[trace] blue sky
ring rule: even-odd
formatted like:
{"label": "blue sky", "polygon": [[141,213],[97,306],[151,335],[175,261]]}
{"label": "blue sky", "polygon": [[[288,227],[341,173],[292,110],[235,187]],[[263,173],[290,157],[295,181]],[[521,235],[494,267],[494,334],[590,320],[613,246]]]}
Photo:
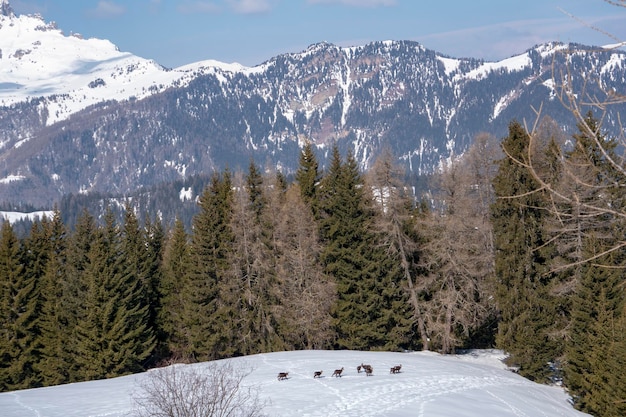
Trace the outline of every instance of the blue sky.
{"label": "blue sky", "polygon": [[362,45],[375,40],[411,40],[419,42],[428,48],[453,57],[471,57],[498,60],[520,53],[536,44],[553,40],[598,45],[615,43],[614,39],[592,28],[598,28],[622,40],[626,40],[626,1],[612,0],[622,6],[611,5],[611,0],[424,0],[97,0],[8,0],[16,14],[40,13],[46,21],[54,21],[63,32],[110,40],[121,50],[154,60],[169,68],[207,59],[253,66],[281,53],[300,52],[310,44],[325,41],[342,46]]}

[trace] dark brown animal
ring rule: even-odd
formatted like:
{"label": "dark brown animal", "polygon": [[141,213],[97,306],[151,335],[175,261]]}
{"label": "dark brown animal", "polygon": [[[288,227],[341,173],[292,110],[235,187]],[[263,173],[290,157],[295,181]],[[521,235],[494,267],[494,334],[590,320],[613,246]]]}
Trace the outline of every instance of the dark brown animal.
{"label": "dark brown animal", "polygon": [[390,373],[394,374],[396,373],[400,373],[402,365],[397,365],[390,368]]}
{"label": "dark brown animal", "polygon": [[364,365],[363,368],[365,370],[366,376],[371,376],[373,372],[373,369],[371,365]]}
{"label": "dark brown animal", "polygon": [[314,378],[320,378],[322,373],[322,371],[315,371],[314,374]]}
{"label": "dark brown animal", "polygon": [[357,372],[360,373],[363,366],[363,364],[359,365],[357,367]]}
{"label": "dark brown animal", "polygon": [[341,375],[343,371],[344,368],[342,367],[341,369],[337,369],[333,372],[332,376],[335,377],[341,377]]}
{"label": "dark brown animal", "polygon": [[278,378],[279,382],[281,380],[288,379],[288,372],[281,372],[279,373],[278,374]]}

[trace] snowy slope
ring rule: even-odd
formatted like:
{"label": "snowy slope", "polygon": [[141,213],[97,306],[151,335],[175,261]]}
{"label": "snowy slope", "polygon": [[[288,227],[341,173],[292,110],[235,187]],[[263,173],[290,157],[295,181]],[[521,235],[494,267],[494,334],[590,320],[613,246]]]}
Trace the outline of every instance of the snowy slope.
{"label": "snowy slope", "polygon": [[25,212],[5,211],[0,211],[0,222],[5,220],[10,223],[14,223],[20,220],[28,219],[33,221],[38,218],[41,219],[44,215],[49,219],[51,219],[53,215],[53,211],[38,211],[26,213]]}
{"label": "snowy slope", "polygon": [[[573,417],[586,415],[573,409],[565,392],[560,388],[536,384],[506,370],[500,360],[504,357],[500,351],[474,351],[470,354],[457,356],[443,356],[429,352],[404,353],[343,351],[299,351],[262,354],[233,359],[245,369],[254,369],[242,384],[258,386],[261,399],[268,403],[264,411],[267,416],[367,417],[372,416],[415,417]],[[138,383],[152,372],[111,379],[0,394],[0,408],[3,417],[31,417],[135,416],[132,397],[139,392]],[[356,366],[362,362],[369,363],[375,368],[372,377],[357,372]],[[331,378],[332,370],[345,367],[343,378]],[[390,375],[389,367],[402,363],[402,373]],[[289,379],[280,381],[276,380],[278,372],[289,372]],[[313,379],[313,371],[323,370],[322,378]],[[196,364],[191,366],[201,369],[206,368],[207,364]]]}
{"label": "snowy slope", "polygon": [[202,61],[172,70],[164,68],[155,62],[118,50],[116,46],[107,40],[93,39],[84,39],[78,33],[67,36],[52,22],[46,22],[38,15],[16,16],[8,5],[8,0],[0,0],[0,41],[0,106],[6,106],[44,96],[48,110],[48,125],[64,119],[88,106],[107,100],[123,101],[132,98],[140,99],[152,94],[158,93],[174,85],[182,86],[198,75],[218,68],[223,71],[235,70],[246,71],[245,67],[235,64],[225,64],[214,61]]}

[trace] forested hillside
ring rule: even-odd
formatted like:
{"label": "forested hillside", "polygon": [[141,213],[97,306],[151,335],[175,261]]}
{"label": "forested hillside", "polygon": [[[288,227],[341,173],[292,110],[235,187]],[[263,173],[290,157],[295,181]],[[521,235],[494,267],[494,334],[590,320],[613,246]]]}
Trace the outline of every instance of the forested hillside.
{"label": "forested hillside", "polygon": [[508,136],[499,141],[487,134],[479,135],[465,156],[445,167],[431,182],[432,193],[418,202],[391,152],[384,152],[366,174],[360,171],[353,155],[333,146],[328,169],[321,170],[311,144],[302,148],[294,181],[289,181],[279,172],[265,173],[252,160],[247,171],[215,173],[201,194],[190,230],[180,221],[153,216],[141,222],[131,201],[126,202],[123,219],[118,220],[110,208],[101,220],[85,210],[72,228],[63,223],[61,210],[33,224],[29,233],[21,239],[6,221],[0,231],[0,387],[2,391],[113,377],[176,361],[192,362],[274,351],[307,349],[428,350],[450,353],[460,348],[497,346],[509,352],[509,364],[534,381],[565,383],[579,408],[598,416],[617,416],[626,413],[626,382],[618,371],[626,361],[626,316],[623,281],[625,250],[620,240],[626,223],[615,211],[624,207],[623,174],[608,163],[616,158],[614,140],[605,136],[593,114],[589,112],[573,137],[567,137],[548,117],[531,133],[515,120],[510,123]]}

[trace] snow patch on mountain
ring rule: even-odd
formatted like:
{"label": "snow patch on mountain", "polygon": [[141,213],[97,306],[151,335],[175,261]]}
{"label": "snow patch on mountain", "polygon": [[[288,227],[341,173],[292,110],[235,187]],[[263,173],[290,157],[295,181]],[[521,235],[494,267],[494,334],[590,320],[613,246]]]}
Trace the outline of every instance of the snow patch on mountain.
{"label": "snow patch on mountain", "polygon": [[457,59],[449,58],[441,56],[437,56],[438,60],[443,63],[445,73],[449,76],[453,73],[458,70],[461,61]]}
{"label": "snow patch on mountain", "polygon": [[42,211],[28,212],[4,211],[0,211],[0,220],[4,221],[8,221],[10,223],[14,223],[21,220],[29,220],[34,221],[37,219],[42,219],[45,215],[49,220],[53,215],[53,211]]}
{"label": "snow patch on mountain", "polygon": [[[26,177],[22,175],[10,175],[4,178],[0,178],[0,183],[3,184],[7,184],[12,182],[24,180]],[[1,145],[0,147],[1,149]]]}
{"label": "snow patch on mountain", "polygon": [[477,68],[469,72],[464,76],[465,78],[479,80],[484,78],[490,74],[490,73],[499,71],[510,72],[520,71],[532,65],[532,61],[528,53],[526,53],[515,56],[496,62],[486,62]]}

